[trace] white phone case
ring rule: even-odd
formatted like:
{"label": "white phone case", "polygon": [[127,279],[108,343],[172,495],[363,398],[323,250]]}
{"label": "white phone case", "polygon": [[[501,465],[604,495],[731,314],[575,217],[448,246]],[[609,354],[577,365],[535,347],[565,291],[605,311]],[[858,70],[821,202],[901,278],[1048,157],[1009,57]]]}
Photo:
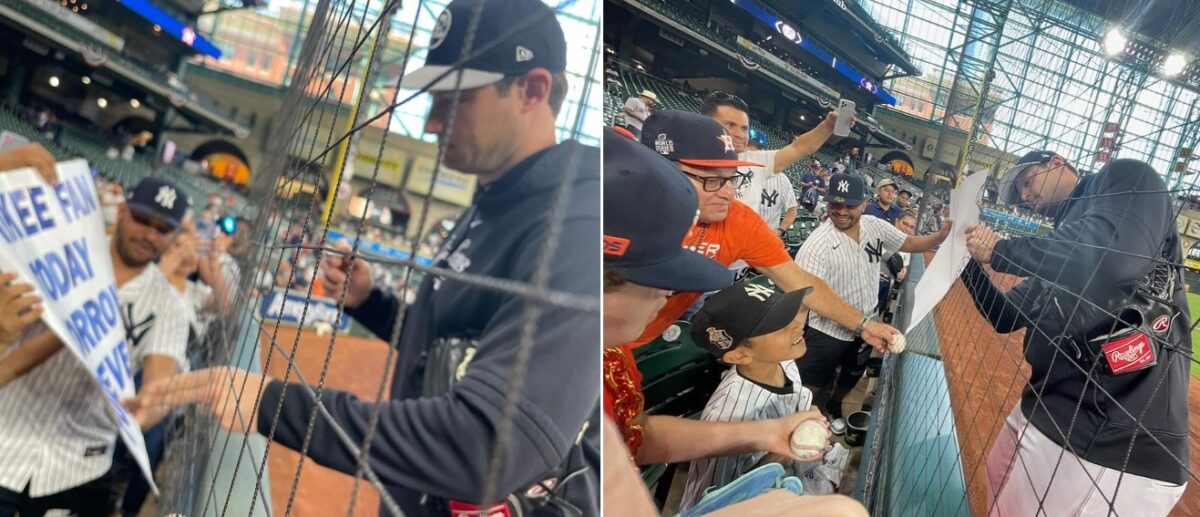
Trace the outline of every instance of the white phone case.
{"label": "white phone case", "polygon": [[839,100],[838,117],[833,134],[840,137],[845,137],[849,135],[851,126],[851,117],[855,111],[856,105],[853,101],[845,99]]}

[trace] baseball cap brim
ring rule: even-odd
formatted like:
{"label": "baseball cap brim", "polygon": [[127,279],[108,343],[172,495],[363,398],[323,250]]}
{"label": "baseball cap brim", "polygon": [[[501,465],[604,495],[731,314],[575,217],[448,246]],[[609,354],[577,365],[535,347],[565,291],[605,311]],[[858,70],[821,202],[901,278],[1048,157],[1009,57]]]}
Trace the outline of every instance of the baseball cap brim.
{"label": "baseball cap brim", "polygon": [[1019,163],[1010,168],[1002,175],[1002,179],[998,187],[999,192],[1003,202],[1007,204],[1014,205],[1023,203],[1017,188],[1018,184],[1017,181],[1021,174],[1031,166],[1040,164],[1040,162],[1032,163]]}
{"label": "baseball cap brim", "polygon": [[805,296],[812,291],[812,287],[804,288],[785,293],[777,297],[767,309],[765,313],[746,338],[756,337],[779,331],[794,321],[801,308]]}
{"label": "baseball cap brim", "polygon": [[839,196],[825,196],[824,201],[827,203],[833,203],[855,207],[860,205],[866,201],[863,199],[852,199]]}
{"label": "baseball cap brim", "polygon": [[680,159],[679,162],[690,166],[708,168],[726,168],[746,166],[751,167],[762,167],[762,165],[757,163],[739,160],[702,160]]}
{"label": "baseball cap brim", "polygon": [[732,284],[733,276],[731,271],[721,264],[698,253],[680,247],[671,255],[653,263],[634,267],[622,267],[621,271],[628,280],[639,285],[665,290],[687,292],[706,292],[718,290]]}
{"label": "baseball cap brim", "polygon": [[157,219],[169,225],[174,229],[179,229],[181,225],[181,221],[176,221],[163,216],[159,210],[145,204],[126,202],[127,209],[128,209],[134,212]]}
{"label": "baseball cap brim", "polygon": [[449,73],[447,73],[456,67],[445,65],[427,65],[406,73],[400,85],[402,89],[426,90],[431,92],[461,90],[472,89],[496,83],[504,78],[504,74],[467,68],[462,68]]}

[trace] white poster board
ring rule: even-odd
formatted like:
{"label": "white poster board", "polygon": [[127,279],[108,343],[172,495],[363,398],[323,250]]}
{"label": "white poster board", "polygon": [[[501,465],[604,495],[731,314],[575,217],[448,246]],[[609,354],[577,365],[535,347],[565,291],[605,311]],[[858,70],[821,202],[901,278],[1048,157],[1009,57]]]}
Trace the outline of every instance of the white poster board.
{"label": "white poster board", "polygon": [[85,161],[74,160],[58,164],[59,185],[51,187],[31,168],[0,174],[0,270],[17,274],[20,282],[33,284],[42,298],[45,310],[41,319],[86,367],[102,391],[120,435],[156,494],[142,433],[138,424],[122,406],[120,400],[133,397],[135,393],[108,242],[93,177]]}
{"label": "white poster board", "polygon": [[932,310],[948,292],[960,275],[970,258],[967,251],[965,231],[968,227],[979,224],[981,192],[987,178],[986,172],[977,172],[964,178],[957,188],[951,190],[950,203],[950,219],[954,222],[949,236],[941,246],[921,278],[914,292],[914,305],[909,325],[905,333],[911,332]]}

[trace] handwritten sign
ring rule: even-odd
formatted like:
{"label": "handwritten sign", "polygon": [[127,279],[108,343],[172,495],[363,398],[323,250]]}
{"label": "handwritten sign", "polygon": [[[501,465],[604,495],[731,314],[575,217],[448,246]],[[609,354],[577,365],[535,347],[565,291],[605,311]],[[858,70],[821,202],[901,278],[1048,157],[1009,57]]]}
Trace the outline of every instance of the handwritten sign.
{"label": "handwritten sign", "polygon": [[0,174],[0,270],[16,273],[22,282],[33,284],[44,301],[43,321],[87,368],[104,394],[119,435],[133,455],[156,494],[140,426],[119,402],[135,395],[124,329],[102,213],[91,173],[83,159],[58,164],[59,185],[50,187],[32,168]]}

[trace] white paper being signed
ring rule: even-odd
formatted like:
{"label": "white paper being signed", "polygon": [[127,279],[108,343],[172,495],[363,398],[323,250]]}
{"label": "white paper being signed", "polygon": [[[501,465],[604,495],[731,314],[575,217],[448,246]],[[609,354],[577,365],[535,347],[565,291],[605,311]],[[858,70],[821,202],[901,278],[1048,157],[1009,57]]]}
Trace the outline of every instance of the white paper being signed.
{"label": "white paper being signed", "polygon": [[915,289],[913,310],[909,325],[905,332],[911,332],[932,310],[948,292],[961,273],[970,258],[967,251],[965,231],[969,227],[980,223],[979,208],[980,193],[985,183],[987,176],[986,172],[976,172],[966,177],[959,186],[951,191],[950,202],[950,218],[953,222],[952,231],[933,258]]}

